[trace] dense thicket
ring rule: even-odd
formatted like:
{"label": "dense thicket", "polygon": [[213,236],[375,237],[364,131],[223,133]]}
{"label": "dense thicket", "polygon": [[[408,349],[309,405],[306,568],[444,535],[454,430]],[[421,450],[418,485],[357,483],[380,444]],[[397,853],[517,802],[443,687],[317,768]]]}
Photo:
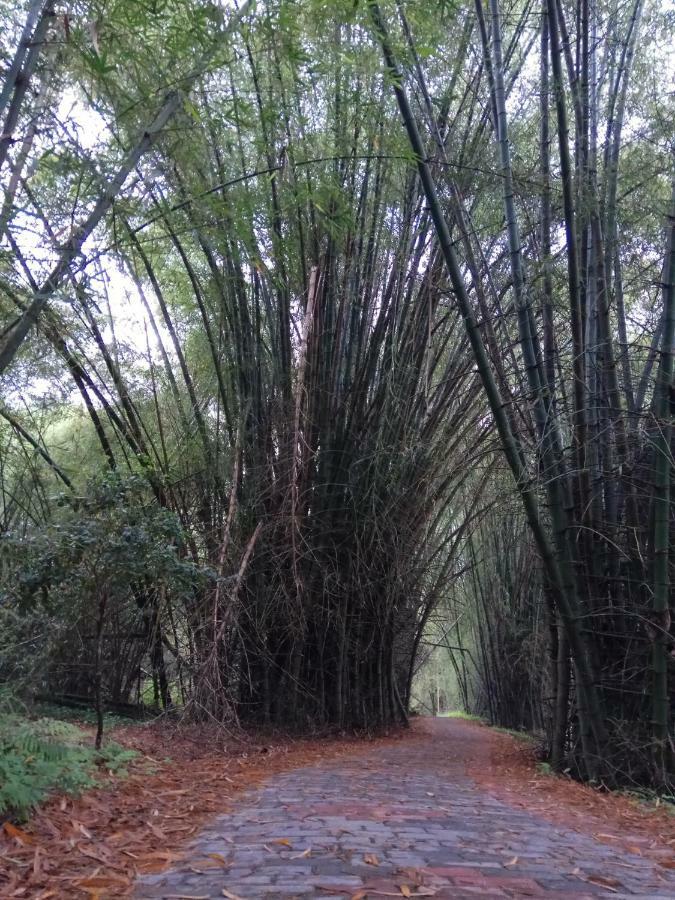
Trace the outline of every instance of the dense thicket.
{"label": "dense thicket", "polygon": [[670,594],[671,399],[675,249],[663,235],[672,173],[666,66],[672,23],[657,3],[552,2],[475,5],[271,0],[240,8],[188,2],[45,2],[6,7],[0,172],[2,187],[0,280],[2,403],[3,677],[39,691],[120,704],[140,697],[199,716],[298,725],[370,725],[405,719],[420,648],[437,609],[464,616],[457,636],[462,667],[471,642],[474,674],[495,720],[546,726],[555,765],[570,765],[584,777],[664,783],[672,760]]}
{"label": "dense thicket", "polygon": [[[547,2],[540,9],[538,221],[531,248],[522,239],[529,222],[526,207],[518,203],[509,120],[503,22],[498,0],[490,0],[489,29],[482,4],[476,5],[504,210],[504,236],[520,359],[517,365],[525,391],[519,406],[532,425],[529,434],[516,419],[508,385],[490,360],[452,237],[439,186],[449,179],[435,175],[384,18],[376,2],[368,5],[385,61],[395,75],[393,89],[417,165],[480,377],[541,563],[545,595],[560,626],[557,636],[552,757],[557,766],[568,755],[588,778],[652,780],[667,784],[673,760],[668,669],[672,660],[670,605],[670,521],[672,364],[675,290],[675,220],[668,224],[661,278],[662,302],[659,328],[646,355],[629,348],[625,277],[618,224],[619,158],[630,74],[643,7],[637,1],[628,17],[608,20],[613,48],[602,55],[598,49],[599,8],[580,3],[574,32],[569,31],[565,7]],[[564,258],[567,311],[556,310],[556,255]],[[657,356],[655,387],[646,403],[646,388]],[[551,134],[558,131],[557,167],[552,166]],[[427,100],[423,70],[417,66],[417,87]],[[435,127],[431,102],[426,103],[433,138]],[[574,693],[574,719],[569,718],[571,689]],[[554,187],[560,190],[559,207],[554,207]],[[534,264],[539,268],[532,279],[527,270]],[[672,179],[672,163],[662,171]]]}

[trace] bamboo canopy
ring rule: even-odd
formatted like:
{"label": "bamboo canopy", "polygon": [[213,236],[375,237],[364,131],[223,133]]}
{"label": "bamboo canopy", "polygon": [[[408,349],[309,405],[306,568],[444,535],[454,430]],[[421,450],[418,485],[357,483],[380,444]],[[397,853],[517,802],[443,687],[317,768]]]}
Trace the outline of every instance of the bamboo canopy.
{"label": "bamboo canopy", "polygon": [[[552,765],[594,782],[669,785],[673,766],[673,676],[671,510],[675,253],[672,148],[665,110],[669,79],[654,69],[667,55],[669,22],[657,3],[549,0],[453,7],[443,2],[282,0],[228,5],[87,0],[72,16],[48,0],[33,0],[3,37],[0,246],[0,475],[2,530],[0,613],[9,627],[2,678],[104,706],[143,700],[197,719],[296,728],[372,728],[407,722],[428,645],[447,648],[447,667],[465,705],[487,710],[494,721],[540,728]],[[51,642],[36,640],[31,675],[16,652],[25,630],[50,615],[59,623]]]}

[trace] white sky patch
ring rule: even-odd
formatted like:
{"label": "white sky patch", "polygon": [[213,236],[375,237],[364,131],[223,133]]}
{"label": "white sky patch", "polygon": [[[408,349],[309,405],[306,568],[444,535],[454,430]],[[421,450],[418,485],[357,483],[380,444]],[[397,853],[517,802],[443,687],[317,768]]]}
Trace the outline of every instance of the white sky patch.
{"label": "white sky patch", "polygon": [[93,151],[113,136],[104,118],[87,104],[76,88],[68,88],[64,91],[57,110],[57,116],[58,120],[69,125],[76,133],[78,142],[82,148],[88,151]]}

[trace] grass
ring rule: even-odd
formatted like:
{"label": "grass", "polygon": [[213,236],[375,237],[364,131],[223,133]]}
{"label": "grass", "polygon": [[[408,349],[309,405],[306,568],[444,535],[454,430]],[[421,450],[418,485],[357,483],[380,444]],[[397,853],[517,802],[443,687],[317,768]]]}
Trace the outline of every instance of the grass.
{"label": "grass", "polygon": [[[84,707],[80,708],[63,706],[55,703],[39,702],[30,706],[31,716],[44,717],[74,724],[94,726],[97,724],[97,715],[94,709]],[[104,716],[104,732],[120,725],[128,725],[136,723],[138,720],[133,719],[106,712]]]}
{"label": "grass", "polygon": [[640,790],[631,790],[625,789],[618,792],[644,809],[651,810],[655,810],[661,808],[665,809],[669,815],[675,816],[675,794],[671,792],[667,793],[660,793],[656,791],[644,789]]}
{"label": "grass", "polygon": [[516,730],[490,724],[484,717],[468,713],[462,710],[455,710],[441,713],[437,716],[476,722],[486,725],[496,732],[508,735],[518,740],[526,742],[533,742],[537,740],[536,736],[528,732]]}
{"label": "grass", "polygon": [[460,719],[477,722],[485,723],[486,721],[483,717],[471,714],[461,710],[454,710],[446,712],[440,713],[437,716],[442,717]]}
{"label": "grass", "polygon": [[529,732],[506,728],[498,726],[490,726],[494,731],[508,735],[518,740],[526,742],[535,742],[538,740],[537,736]]}

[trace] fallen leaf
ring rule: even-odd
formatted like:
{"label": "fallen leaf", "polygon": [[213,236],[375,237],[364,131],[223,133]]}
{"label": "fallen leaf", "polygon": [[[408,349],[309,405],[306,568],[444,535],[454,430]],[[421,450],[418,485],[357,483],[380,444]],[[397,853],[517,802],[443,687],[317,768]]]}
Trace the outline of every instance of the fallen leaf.
{"label": "fallen leaf", "polygon": [[72,825],[75,830],[79,832],[88,839],[92,839],[92,833],[85,827],[83,823],[73,820]]}
{"label": "fallen leaf", "polygon": [[209,900],[208,895],[195,895],[173,894],[163,895],[163,900]]}
{"label": "fallen leaf", "polygon": [[99,852],[96,851],[83,845],[77,845],[77,850],[84,855],[106,865],[110,863],[109,855],[101,855],[106,852],[106,847],[100,848]]}
{"label": "fallen leaf", "polygon": [[158,850],[158,851],[136,854],[135,858],[142,862],[154,862],[160,860],[170,862],[180,858],[179,854],[169,851],[164,851]]}
{"label": "fallen leaf", "polygon": [[34,840],[31,836],[21,829],[9,822],[4,822],[2,828],[8,836],[17,840],[24,845],[34,844]]}
{"label": "fallen leaf", "polygon": [[149,821],[146,823],[150,830],[155,836],[161,840],[166,840],[166,833]]}
{"label": "fallen leaf", "polygon": [[127,887],[130,883],[129,879],[122,876],[108,875],[95,875],[80,879],[75,882],[79,887],[86,888],[102,889],[111,888],[116,888],[122,886]]}
{"label": "fallen leaf", "polygon": [[[203,872],[207,870],[219,869],[227,866],[226,861],[221,857],[220,859],[214,858],[199,859],[191,862],[190,865],[192,871],[199,872]],[[209,858],[213,855],[209,854]]]}
{"label": "fallen leaf", "polygon": [[621,882],[614,878],[596,875],[592,875],[587,877],[588,882],[606,889],[614,893],[617,893],[617,888],[621,886]]}
{"label": "fallen leaf", "polygon": [[282,838],[272,841],[273,845],[274,844],[282,845],[291,848],[292,844],[290,840],[286,838]]}
{"label": "fallen leaf", "polygon": [[518,862],[519,858],[518,856],[514,856],[509,862],[505,863],[504,862],[504,867],[510,867],[515,866]]}
{"label": "fallen leaf", "polygon": [[[400,898],[402,894],[397,893],[375,890],[371,889],[367,891],[366,896],[383,896]],[[322,890],[328,890],[328,888],[322,888]],[[410,896],[416,896],[415,894]],[[334,887],[333,892],[334,894]]]}
{"label": "fallen leaf", "polygon": [[400,893],[405,897],[410,897],[412,896],[412,892],[409,886],[404,884],[403,884],[399,886]]}

